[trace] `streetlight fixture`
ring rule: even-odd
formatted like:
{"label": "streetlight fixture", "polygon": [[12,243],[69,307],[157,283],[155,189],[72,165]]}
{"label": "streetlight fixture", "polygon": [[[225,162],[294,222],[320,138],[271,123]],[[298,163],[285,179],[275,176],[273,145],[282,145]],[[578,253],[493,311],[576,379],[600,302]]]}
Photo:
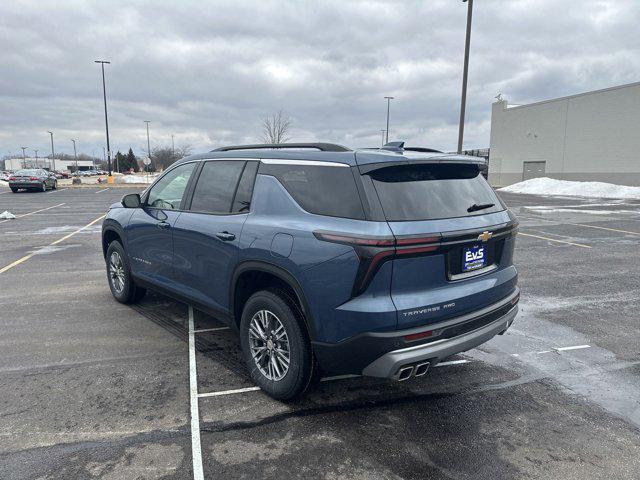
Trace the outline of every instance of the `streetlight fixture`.
{"label": "streetlight fixture", "polygon": [[392,96],[386,96],[383,98],[387,99],[387,107],[386,128],[386,142],[384,143],[388,143],[389,139],[389,126],[390,106],[390,100],[395,98]]}
{"label": "streetlight fixture", "polygon": [[467,14],[467,19],[464,60],[463,77],[461,100],[460,119],[459,127],[458,146],[457,153],[462,154],[464,129],[465,113],[468,72],[469,54],[471,31],[473,0],[461,0],[468,3]]}
{"label": "streetlight fixture", "polygon": [[[147,140],[148,146],[148,157],[150,161],[151,159],[150,145],[149,134],[149,125],[150,121],[146,120],[143,122],[146,123]],[[148,168],[147,169],[148,171]]]}
{"label": "streetlight fixture", "polygon": [[26,168],[26,158],[25,151],[28,147],[25,146],[21,147],[21,148],[23,152],[23,168]]}
{"label": "streetlight fixture", "polygon": [[53,136],[53,132],[49,131],[47,132],[50,134],[51,140],[52,161],[52,170],[56,171],[55,170],[55,160]]}
{"label": "streetlight fixture", "polygon": [[104,106],[106,135],[108,168],[108,175],[110,178],[112,174],[111,169],[111,154],[109,141],[108,118],[107,113],[106,92],[105,79],[104,68],[104,64],[110,64],[110,61],[97,60],[93,62],[101,64],[102,75],[103,91]]}
{"label": "streetlight fixture", "polygon": [[76,175],[78,172],[78,165],[76,147],[76,140],[74,139],[70,139],[73,143],[74,151],[75,167]]}

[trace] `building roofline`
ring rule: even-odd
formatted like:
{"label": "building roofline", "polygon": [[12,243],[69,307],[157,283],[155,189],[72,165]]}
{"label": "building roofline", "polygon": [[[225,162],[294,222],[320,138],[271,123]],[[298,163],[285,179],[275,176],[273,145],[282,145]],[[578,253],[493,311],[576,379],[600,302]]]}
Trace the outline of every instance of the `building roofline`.
{"label": "building roofline", "polygon": [[[640,86],[640,81],[621,85],[619,85],[605,88],[601,89],[584,92],[552,99],[543,100],[526,104],[520,104],[512,106],[509,106],[508,101],[503,100],[507,105],[505,110],[510,110],[527,107],[534,106],[560,101],[569,100],[574,98],[616,90],[636,86]],[[501,103],[500,101],[493,103]]]}

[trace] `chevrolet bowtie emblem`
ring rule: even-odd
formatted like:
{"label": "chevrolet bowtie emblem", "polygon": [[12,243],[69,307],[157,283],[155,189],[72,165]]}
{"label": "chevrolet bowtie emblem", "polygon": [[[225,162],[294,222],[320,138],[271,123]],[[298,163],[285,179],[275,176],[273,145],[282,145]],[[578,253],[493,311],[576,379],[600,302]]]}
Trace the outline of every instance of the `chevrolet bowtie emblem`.
{"label": "chevrolet bowtie emblem", "polygon": [[487,242],[488,240],[492,238],[492,233],[488,231],[484,231],[484,232],[479,235],[478,234],[477,240],[481,240],[483,242]]}

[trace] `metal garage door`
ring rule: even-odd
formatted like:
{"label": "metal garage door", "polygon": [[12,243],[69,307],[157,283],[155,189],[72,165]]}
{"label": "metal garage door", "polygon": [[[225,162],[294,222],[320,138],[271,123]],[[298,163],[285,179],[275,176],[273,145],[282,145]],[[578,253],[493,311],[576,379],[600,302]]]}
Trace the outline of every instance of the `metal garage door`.
{"label": "metal garage door", "polygon": [[545,176],[546,161],[524,161],[523,164],[523,181],[534,178],[543,177]]}

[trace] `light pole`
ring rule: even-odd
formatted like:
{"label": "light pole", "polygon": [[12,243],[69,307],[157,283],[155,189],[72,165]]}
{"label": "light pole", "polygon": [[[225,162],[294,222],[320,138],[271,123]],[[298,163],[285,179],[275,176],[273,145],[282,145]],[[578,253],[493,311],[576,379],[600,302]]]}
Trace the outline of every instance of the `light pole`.
{"label": "light pole", "polygon": [[463,3],[468,2],[465,47],[464,62],[463,75],[462,92],[461,99],[460,120],[459,127],[458,146],[457,153],[462,153],[465,117],[466,99],[468,72],[469,54],[472,18],[473,0],[463,0]]}
{"label": "light pole", "polygon": [[28,147],[23,146],[21,148],[23,152],[23,168],[26,168],[26,160],[25,151]]}
{"label": "light pole", "polygon": [[381,147],[385,146],[384,145],[385,134],[386,130],[385,129],[382,129],[380,130],[381,134]]}
{"label": "light pole", "polygon": [[53,132],[49,131],[47,132],[50,134],[51,140],[52,161],[52,170],[56,171],[55,170],[55,162],[54,151]]}
{"label": "light pole", "polygon": [[386,96],[383,98],[387,99],[387,107],[386,128],[386,139],[385,143],[388,143],[389,139],[389,127],[390,107],[390,100],[395,98],[391,96]]}
{"label": "light pole", "polygon": [[38,168],[38,150],[36,149],[34,149],[35,155],[36,168]]}
{"label": "light pole", "polygon": [[110,61],[97,60],[93,62],[101,64],[102,76],[103,90],[105,121],[106,135],[108,167],[108,174],[109,178],[112,174],[111,169],[111,154],[109,141],[108,118],[107,113],[106,92],[105,79],[104,68],[104,64],[110,64]]}
{"label": "light pole", "polygon": [[75,167],[76,175],[78,172],[78,164],[77,159],[76,144],[76,140],[74,139],[70,139],[73,143],[74,151]]}
{"label": "light pole", "polygon": [[[148,148],[148,155],[150,161],[151,159],[150,145],[149,134],[149,125],[150,121],[144,121],[144,123],[146,123],[147,138]],[[148,171],[148,168],[147,169]]]}
{"label": "light pole", "polygon": [[171,135],[172,141],[172,156],[175,156],[175,151],[174,140],[174,136],[173,134]]}

